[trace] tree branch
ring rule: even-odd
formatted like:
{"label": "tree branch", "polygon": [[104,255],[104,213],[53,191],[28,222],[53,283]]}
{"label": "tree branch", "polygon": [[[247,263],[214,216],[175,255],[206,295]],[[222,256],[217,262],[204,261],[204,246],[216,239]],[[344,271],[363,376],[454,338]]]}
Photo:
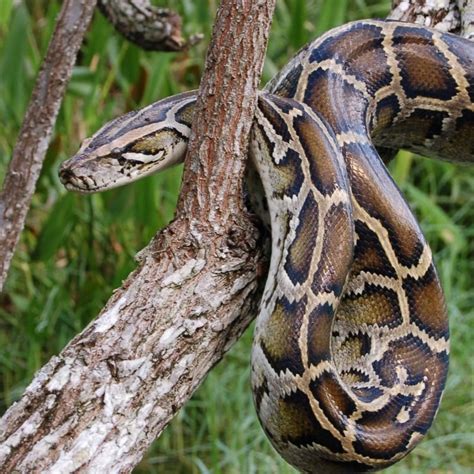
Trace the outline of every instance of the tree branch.
{"label": "tree branch", "polygon": [[203,35],[194,35],[188,42],[183,38],[181,30],[182,22],[180,16],[175,12],[169,9],[152,6],[148,0],[99,0],[98,5],[101,11],[111,23],[117,31],[130,41],[146,50],[163,51],[181,51],[201,40]]}
{"label": "tree branch", "polygon": [[461,30],[460,34],[466,38],[474,41],[474,2],[471,0],[456,0],[461,14]]}
{"label": "tree branch", "polygon": [[459,9],[456,0],[392,0],[392,11],[388,18],[394,20],[406,21],[436,28],[441,31],[458,33],[460,29],[460,18]]}
{"label": "tree branch", "polygon": [[185,165],[185,181],[179,201],[177,219],[153,240],[149,247],[141,253],[139,267],[113,295],[100,315],[57,356],[39,372],[18,403],[11,407],[0,422],[0,464],[6,472],[70,472],[76,470],[115,472],[129,471],[141,458],[147,448],[191,395],[209,371],[245,329],[255,314],[259,286],[265,262],[258,244],[259,234],[243,207],[241,186],[250,129],[256,103],[256,92],[262,67],[274,1],[259,2],[223,0],[218,13],[195,114],[195,125]]}
{"label": "tree branch", "polygon": [[14,251],[21,233],[40,172],[62,99],[66,89],[82,40],[91,20],[97,0],[65,0],[57,20],[55,29],[33,91],[29,106],[24,119],[4,182],[0,198],[0,292],[3,287]]}

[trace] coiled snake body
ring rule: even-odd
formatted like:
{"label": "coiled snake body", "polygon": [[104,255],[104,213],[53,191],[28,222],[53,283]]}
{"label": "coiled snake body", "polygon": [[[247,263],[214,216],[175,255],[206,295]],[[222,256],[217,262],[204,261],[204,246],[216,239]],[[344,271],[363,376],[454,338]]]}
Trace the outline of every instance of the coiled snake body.
{"label": "coiled snake body", "polygon": [[[267,208],[272,234],[272,253],[269,273],[256,326],[252,358],[252,384],[258,416],[273,445],[286,460],[303,472],[348,472],[374,470],[391,465],[412,450],[430,427],[439,405],[448,369],[448,323],[443,295],[429,248],[411,211],[391,179],[373,143],[388,157],[392,149],[406,148],[427,155],[460,162],[474,162],[474,45],[466,39],[399,22],[361,21],[334,29],[301,50],[259,96],[251,143],[251,169],[256,170],[263,185],[266,203],[255,197],[255,208]],[[63,164],[60,175],[68,189],[93,192],[121,185],[183,160],[196,96],[193,92],[172,97],[110,122],[85,143],[77,155]],[[259,186],[249,179],[250,193],[259,194]]]}

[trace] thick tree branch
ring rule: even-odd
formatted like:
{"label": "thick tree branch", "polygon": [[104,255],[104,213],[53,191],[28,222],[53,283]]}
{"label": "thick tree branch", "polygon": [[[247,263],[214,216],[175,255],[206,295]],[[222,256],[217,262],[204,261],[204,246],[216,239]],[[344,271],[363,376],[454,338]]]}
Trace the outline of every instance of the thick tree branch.
{"label": "thick tree branch", "polygon": [[204,378],[206,374],[245,329],[254,315],[264,260],[257,241],[260,236],[243,208],[241,186],[250,129],[256,101],[256,91],[261,72],[274,1],[259,2],[223,0],[217,18],[195,117],[195,126],[185,166],[185,183],[180,197],[177,219],[153,240],[149,247],[141,253],[139,267],[113,295],[100,315],[57,356],[39,372],[18,403],[11,407],[0,422],[0,464],[6,472],[85,472],[127,472],[141,459],[142,455]]}
{"label": "thick tree branch", "polygon": [[16,245],[20,236],[40,172],[61,102],[75,62],[76,56],[92,17],[97,0],[65,0],[57,20],[56,27],[41,69],[38,76],[5,179],[0,197],[0,292],[2,289]]}
{"label": "thick tree branch", "polygon": [[152,6],[148,0],[99,0],[98,4],[99,8],[119,33],[145,50],[166,51],[180,51],[188,47],[201,39],[201,35],[195,35],[187,42],[182,36],[181,28],[182,24],[180,16],[175,12],[169,9]]}

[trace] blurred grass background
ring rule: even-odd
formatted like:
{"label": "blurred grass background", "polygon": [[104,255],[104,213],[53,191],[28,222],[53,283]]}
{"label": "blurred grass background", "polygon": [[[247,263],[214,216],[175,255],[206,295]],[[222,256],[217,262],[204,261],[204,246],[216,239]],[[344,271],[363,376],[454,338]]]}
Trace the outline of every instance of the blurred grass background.
{"label": "blurred grass background", "polygon": [[[123,188],[88,197],[66,193],[57,179],[58,164],[76,152],[81,142],[111,118],[162,98],[198,86],[217,0],[184,0],[155,3],[180,9],[186,34],[204,33],[206,39],[186,53],[145,53],[120,38],[99,13],[95,15],[65,97],[24,231],[14,259],[4,294],[0,296],[0,414],[20,395],[36,371],[96,315],[110,295],[134,267],[133,255],[147,244],[156,231],[172,218],[180,181],[180,167]],[[471,355],[474,313],[473,267],[474,257],[474,170],[419,158],[402,151],[392,165],[393,175],[407,196],[431,244],[447,296],[452,332],[452,350],[449,380],[440,413],[426,440],[405,460],[387,471],[391,473],[453,473],[472,472],[474,443],[473,362]],[[251,399],[249,380],[250,329],[216,368],[135,470],[139,473],[295,473],[274,453],[258,424]],[[26,106],[60,6],[60,1],[26,1],[0,0],[0,183],[6,170]],[[301,45],[333,26],[359,18],[384,17],[389,9],[389,0],[278,0],[263,78],[267,82]]]}

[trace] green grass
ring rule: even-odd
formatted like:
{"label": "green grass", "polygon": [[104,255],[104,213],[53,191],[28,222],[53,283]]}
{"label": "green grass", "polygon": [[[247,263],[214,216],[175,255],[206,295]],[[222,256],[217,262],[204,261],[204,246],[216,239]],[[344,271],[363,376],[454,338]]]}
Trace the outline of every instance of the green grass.
{"label": "green grass", "polygon": [[[133,257],[173,215],[182,170],[176,168],[128,187],[93,196],[67,194],[57,179],[58,164],[76,151],[81,141],[113,117],[166,96],[197,87],[217,1],[185,0],[179,3],[187,34],[203,32],[207,39],[185,54],[146,53],[122,40],[98,13],[95,17],[65,98],[23,235],[11,268],[5,292],[0,299],[0,413],[19,396],[36,371],[97,314],[112,292],[135,266]],[[473,268],[474,256],[474,172],[468,168],[420,159],[402,152],[391,169],[415,211],[432,246],[448,300],[452,335],[451,367],[446,393],[437,419],[426,440],[407,459],[390,469],[389,473],[470,472],[473,467],[473,371],[471,353],[474,314]],[[140,473],[294,473],[273,451],[256,420],[249,389],[249,359],[252,331],[247,331],[156,443],[136,471]],[[59,7],[57,0],[20,2],[0,0],[0,181],[5,171],[40,63],[46,48]],[[386,0],[280,0],[277,6],[263,79],[267,81],[300,46],[324,30],[350,19],[385,16],[389,6]]]}

